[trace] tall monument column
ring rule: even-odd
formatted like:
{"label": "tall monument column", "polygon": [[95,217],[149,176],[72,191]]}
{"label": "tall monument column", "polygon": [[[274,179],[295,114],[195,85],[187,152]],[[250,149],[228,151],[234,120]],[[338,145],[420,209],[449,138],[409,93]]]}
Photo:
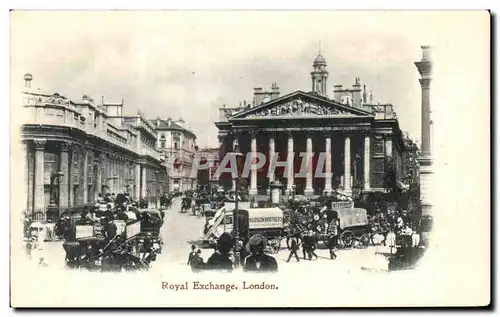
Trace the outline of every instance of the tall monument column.
{"label": "tall monument column", "polygon": [[422,57],[421,61],[415,62],[415,64],[421,77],[419,80],[421,87],[421,154],[418,160],[420,167],[420,187],[422,206],[422,214],[426,215],[431,213],[432,205],[429,200],[430,192],[430,186],[433,173],[432,169],[431,144],[430,142],[431,138],[430,99],[430,86],[432,73],[431,46],[422,46]]}

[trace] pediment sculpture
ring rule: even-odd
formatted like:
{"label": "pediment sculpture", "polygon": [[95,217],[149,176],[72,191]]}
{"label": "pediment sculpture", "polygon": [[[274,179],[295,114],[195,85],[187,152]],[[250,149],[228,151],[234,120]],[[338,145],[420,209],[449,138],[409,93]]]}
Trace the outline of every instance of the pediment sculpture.
{"label": "pediment sculpture", "polygon": [[44,100],[44,103],[49,104],[64,105],[68,105],[69,103],[69,101],[67,99],[56,94],[54,95],[49,97]]}
{"label": "pediment sculpture", "polygon": [[350,115],[350,112],[306,101],[299,98],[270,108],[264,109],[248,115],[247,118],[256,117],[262,117],[285,116],[297,116],[304,115],[308,116],[313,115],[317,116],[328,115]]}

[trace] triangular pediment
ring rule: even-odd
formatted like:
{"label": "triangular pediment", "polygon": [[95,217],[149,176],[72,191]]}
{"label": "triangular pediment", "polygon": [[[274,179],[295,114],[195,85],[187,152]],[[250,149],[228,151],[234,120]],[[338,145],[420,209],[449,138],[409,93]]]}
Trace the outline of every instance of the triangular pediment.
{"label": "triangular pediment", "polygon": [[258,106],[233,115],[229,120],[234,119],[274,118],[278,118],[323,117],[344,117],[373,116],[373,114],[363,110],[338,103],[329,99],[300,91],[295,92],[265,103]]}

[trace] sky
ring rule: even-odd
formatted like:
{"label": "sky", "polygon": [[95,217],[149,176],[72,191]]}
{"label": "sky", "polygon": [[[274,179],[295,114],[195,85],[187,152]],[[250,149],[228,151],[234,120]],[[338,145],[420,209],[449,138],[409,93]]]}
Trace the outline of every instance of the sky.
{"label": "sky", "polygon": [[[124,115],[135,115],[138,109],[150,118],[162,117],[183,118],[197,136],[198,146],[217,146],[217,130],[213,122],[217,120],[219,107],[224,105],[231,107],[244,100],[251,102],[254,87],[269,88],[274,81],[278,84],[282,95],[298,90],[310,91],[312,63],[319,49],[327,61],[329,95],[333,98],[333,84],[352,86],[356,77],[373,92],[374,102],[392,103],[398,115],[401,129],[418,141],[420,132],[420,93],[419,76],[414,63],[421,58],[421,45],[438,46],[437,58],[446,61],[449,54],[463,43],[468,28],[460,12],[395,12],[271,11],[188,11],[118,11],[28,12],[16,11],[11,14],[11,85],[22,85],[22,77],[27,71],[33,75],[33,86],[78,100],[85,94],[99,101],[103,95],[105,101],[114,102],[124,99]],[[447,68],[454,65],[443,63]]]}

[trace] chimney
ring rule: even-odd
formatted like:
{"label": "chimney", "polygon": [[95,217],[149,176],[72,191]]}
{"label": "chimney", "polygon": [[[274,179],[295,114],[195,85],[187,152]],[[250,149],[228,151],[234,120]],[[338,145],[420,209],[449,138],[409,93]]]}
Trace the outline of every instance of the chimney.
{"label": "chimney", "polygon": [[360,108],[361,106],[362,101],[361,92],[360,78],[356,76],[355,81],[355,82],[353,86],[352,97],[353,95],[352,105],[355,107]]}
{"label": "chimney", "polygon": [[334,85],[334,101],[338,102],[340,103],[342,98],[343,88],[343,86],[341,85]]}
{"label": "chimney", "polygon": [[25,88],[31,88],[31,82],[33,78],[33,76],[31,74],[27,73],[23,76],[23,78],[25,82]]}
{"label": "chimney", "polygon": [[363,104],[366,104],[367,102],[367,96],[366,85],[363,85]]}
{"label": "chimney", "polygon": [[273,82],[272,86],[271,87],[271,100],[273,100],[279,98],[280,94],[280,90],[279,87],[276,82]]}
{"label": "chimney", "polygon": [[156,126],[159,127],[160,125],[160,117],[158,116],[156,120]]}
{"label": "chimney", "polygon": [[171,127],[172,120],[171,117],[168,117],[167,122],[168,127]]}
{"label": "chimney", "polygon": [[264,93],[263,94],[263,89],[259,87],[255,87],[257,88],[254,88],[254,100],[255,106],[259,106],[262,102]]}

